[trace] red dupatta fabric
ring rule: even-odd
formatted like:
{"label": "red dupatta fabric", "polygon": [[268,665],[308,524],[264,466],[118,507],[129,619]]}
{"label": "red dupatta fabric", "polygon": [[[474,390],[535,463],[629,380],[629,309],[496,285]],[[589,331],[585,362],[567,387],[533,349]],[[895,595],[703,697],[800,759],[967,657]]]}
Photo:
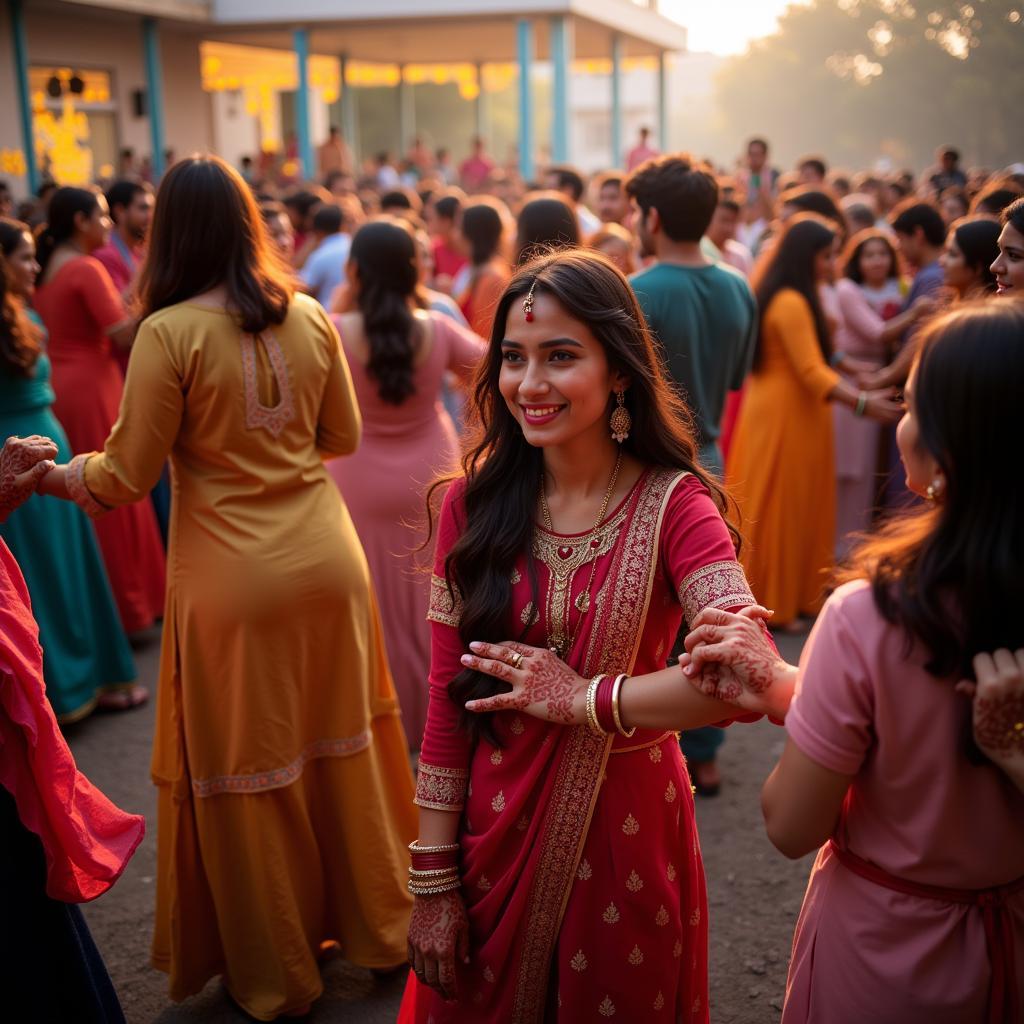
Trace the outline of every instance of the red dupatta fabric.
{"label": "red dupatta fabric", "polygon": [[104,894],[117,879],[145,834],[144,817],[122,812],[79,772],[45,695],[38,627],[32,615],[28,592],[15,558],[0,539],[0,784],[13,795],[22,824],[42,840],[47,866],[47,895],[62,902],[83,903]]}
{"label": "red dupatta fabric", "polygon": [[[449,1005],[411,975],[399,1021],[440,1024],[487,1020],[527,1024],[544,1020],[623,1019],[706,1020],[706,901],[689,783],[674,734],[638,732],[632,739],[593,736],[585,727],[565,728],[509,712],[495,717],[500,746],[482,742],[470,751],[446,689],[464,649],[458,634],[459,598],[442,579],[444,559],[459,532],[461,488],[452,490],[442,513],[431,605],[433,645],[430,704],[417,793],[420,805],[463,812],[460,833],[463,887],[471,931],[471,965],[457,964],[460,1001]],[[577,633],[566,661],[586,678],[600,672],[650,672],[663,667],[687,604],[689,618],[707,604],[733,608],[752,602],[723,521],[700,483],[684,473],[650,470],[602,525],[591,551],[583,548],[590,535],[563,536],[536,529],[533,552],[539,586],[534,594],[525,557],[512,573],[514,622],[529,644],[546,646],[548,616],[558,619],[569,607],[569,634]],[[589,601],[582,600],[592,556],[598,559]],[[689,562],[666,553],[690,550]]]}

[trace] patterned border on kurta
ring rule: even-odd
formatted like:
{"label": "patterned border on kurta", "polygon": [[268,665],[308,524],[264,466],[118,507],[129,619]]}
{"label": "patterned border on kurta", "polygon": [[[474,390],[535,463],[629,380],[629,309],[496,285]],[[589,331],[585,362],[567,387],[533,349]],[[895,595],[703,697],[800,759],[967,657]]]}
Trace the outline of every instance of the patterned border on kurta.
{"label": "patterned border on kurta", "polygon": [[444,625],[459,628],[463,606],[461,594],[456,586],[450,585],[445,578],[432,573],[427,619]]}
{"label": "patterned border on kurta", "polygon": [[88,489],[84,476],[86,464],[94,453],[84,453],[75,456],[68,465],[65,479],[68,492],[73,501],[86,513],[89,518],[96,519],[110,511],[108,507],[99,502]]}
{"label": "patterned border on kurta", "polygon": [[[561,759],[544,826],[541,859],[530,892],[511,1021],[515,1024],[538,1024],[543,1018],[551,958],[597,799],[613,736],[596,736],[583,726],[571,730]],[[668,495],[683,474],[655,470],[641,488],[613,571],[615,575],[604,628],[595,620],[590,630],[600,630],[603,640],[596,664],[583,665],[585,676],[597,671],[630,670],[636,659],[657,565],[660,527]],[[625,665],[623,654],[629,652]]]}
{"label": "patterned border on kurta", "polygon": [[741,564],[733,559],[708,564],[687,576],[679,585],[678,595],[683,610],[684,622],[690,626],[704,608],[725,608],[756,603]]}
{"label": "patterned border on kurta", "polygon": [[372,732],[368,729],[356,736],[316,741],[305,748],[297,758],[287,765],[259,773],[220,776],[204,779],[193,779],[192,784],[196,796],[201,798],[226,793],[256,793],[286,787],[297,780],[308,762],[317,758],[350,756],[368,749],[372,742]]}
{"label": "patterned border on kurta", "polygon": [[246,411],[246,428],[251,429],[265,429],[276,438],[295,417],[296,413],[287,366],[283,351],[275,336],[270,332],[264,332],[258,339],[262,344],[269,360],[277,384],[279,400],[274,407],[265,406],[260,402],[258,389],[256,348],[257,338],[251,335],[244,334],[240,336],[242,356]]}
{"label": "patterned border on kurta", "polygon": [[461,811],[464,806],[469,776],[469,770],[436,766],[420,761],[417,770],[417,779],[414,803],[421,807],[446,811]]}

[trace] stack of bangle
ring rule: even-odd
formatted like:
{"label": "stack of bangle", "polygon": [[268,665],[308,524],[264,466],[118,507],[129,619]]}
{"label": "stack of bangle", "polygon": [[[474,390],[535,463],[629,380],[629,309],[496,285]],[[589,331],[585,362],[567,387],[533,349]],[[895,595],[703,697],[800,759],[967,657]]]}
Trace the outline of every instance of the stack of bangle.
{"label": "stack of bangle", "polygon": [[459,843],[431,846],[422,846],[417,839],[409,847],[412,862],[409,871],[408,891],[414,896],[426,896],[437,895],[458,889],[461,885],[458,863]]}
{"label": "stack of bangle", "polygon": [[854,415],[860,417],[864,416],[868,399],[868,394],[864,391],[859,391],[856,405],[854,409]]}
{"label": "stack of bangle", "polygon": [[629,738],[636,732],[635,727],[626,731],[621,719],[619,703],[622,684],[628,676],[624,673],[613,677],[606,674],[600,674],[592,679],[588,688],[586,702],[586,714],[588,727],[596,735],[607,735],[614,732]]}

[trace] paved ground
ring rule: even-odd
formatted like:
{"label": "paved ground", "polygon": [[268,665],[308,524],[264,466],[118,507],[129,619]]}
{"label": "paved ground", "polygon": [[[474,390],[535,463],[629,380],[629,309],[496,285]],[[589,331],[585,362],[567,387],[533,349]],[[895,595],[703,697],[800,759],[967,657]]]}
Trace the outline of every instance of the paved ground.
{"label": "paved ground", "polygon": [[[698,802],[698,821],[709,886],[711,913],[711,999],[713,1024],[769,1024],[779,1019],[792,931],[810,865],[809,859],[793,864],[774,851],[764,836],[759,806],[759,786],[782,749],[783,733],[768,723],[731,728],[720,758],[726,785],[718,798]],[[120,996],[129,1024],[244,1024],[248,1019],[229,1005],[218,982],[211,982],[201,994],[177,1006],[168,1001],[164,976],[147,966],[155,887],[155,796],[147,774],[154,716],[152,703],[134,712],[95,716],[73,729],[68,737],[82,769],[121,807],[146,815],[150,830],[124,876],[109,894],[86,908],[86,914]],[[313,1024],[381,1024],[394,1022],[404,978],[380,984],[366,972],[337,959],[324,968],[326,991],[310,1018]],[[142,681],[155,688],[159,641],[155,631],[136,650]],[[797,658],[802,638],[782,637],[782,651],[790,660]]]}

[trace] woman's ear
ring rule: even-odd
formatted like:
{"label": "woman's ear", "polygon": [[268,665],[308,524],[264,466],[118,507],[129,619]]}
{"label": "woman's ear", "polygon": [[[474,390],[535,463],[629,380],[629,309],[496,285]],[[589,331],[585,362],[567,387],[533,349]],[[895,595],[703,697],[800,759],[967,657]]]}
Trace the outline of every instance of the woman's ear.
{"label": "woman's ear", "polygon": [[611,383],[613,392],[627,391],[630,386],[632,381],[630,375],[624,371],[617,370],[612,373]]}

